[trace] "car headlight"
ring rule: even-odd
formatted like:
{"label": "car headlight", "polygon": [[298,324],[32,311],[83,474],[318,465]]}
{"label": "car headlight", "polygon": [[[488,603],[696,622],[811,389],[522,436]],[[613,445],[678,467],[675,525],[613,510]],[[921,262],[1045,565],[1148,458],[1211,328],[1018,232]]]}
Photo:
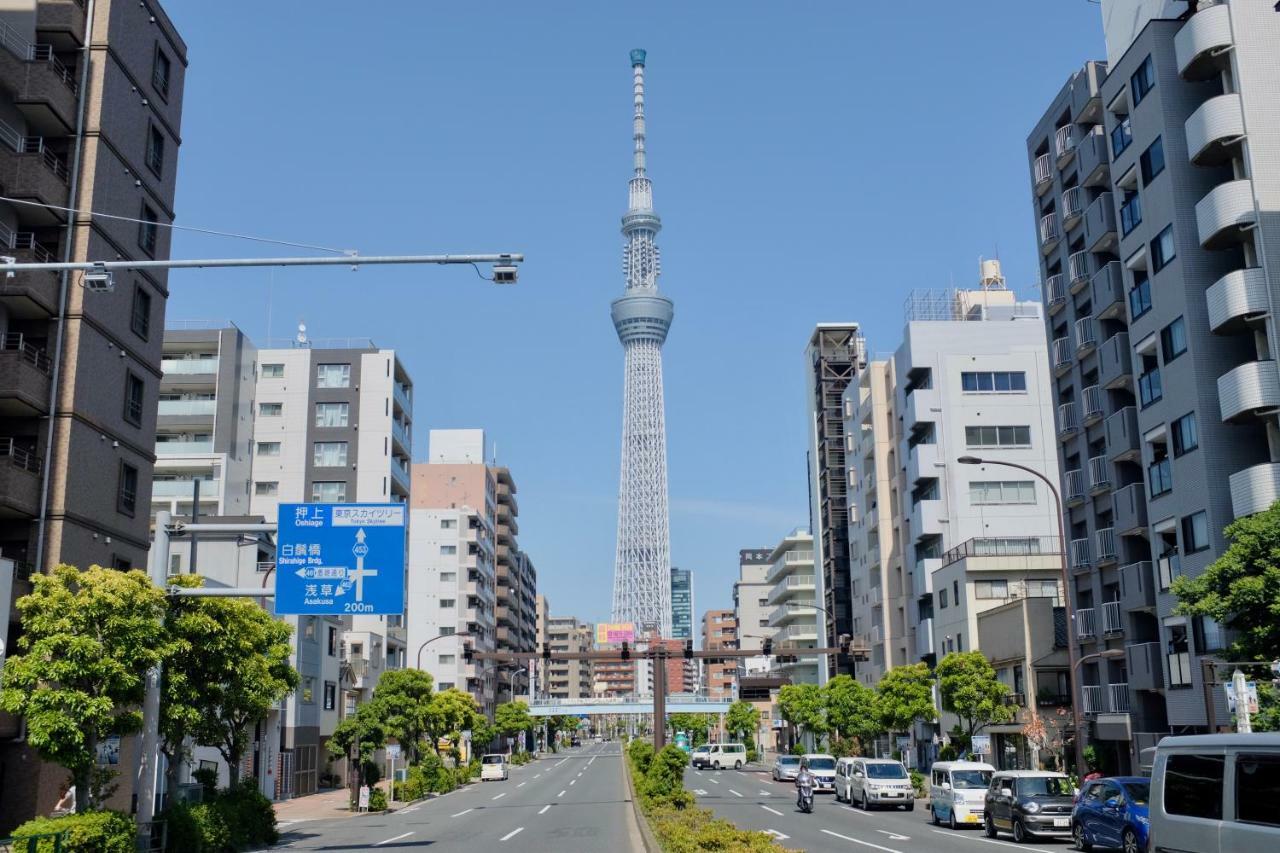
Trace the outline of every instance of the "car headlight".
{"label": "car headlight", "polygon": [[1033,801],[1024,804],[1023,808],[1027,813],[1034,814],[1039,812],[1040,808],[1039,804]]}

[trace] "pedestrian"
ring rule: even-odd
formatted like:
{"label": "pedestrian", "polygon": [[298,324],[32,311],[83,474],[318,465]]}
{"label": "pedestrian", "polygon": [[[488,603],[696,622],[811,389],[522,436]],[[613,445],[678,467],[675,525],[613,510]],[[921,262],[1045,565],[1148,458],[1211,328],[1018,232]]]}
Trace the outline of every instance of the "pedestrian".
{"label": "pedestrian", "polygon": [[60,788],[60,797],[53,810],[52,815],[55,817],[70,814],[74,814],[76,810],[76,789],[75,785],[69,782],[64,782]]}

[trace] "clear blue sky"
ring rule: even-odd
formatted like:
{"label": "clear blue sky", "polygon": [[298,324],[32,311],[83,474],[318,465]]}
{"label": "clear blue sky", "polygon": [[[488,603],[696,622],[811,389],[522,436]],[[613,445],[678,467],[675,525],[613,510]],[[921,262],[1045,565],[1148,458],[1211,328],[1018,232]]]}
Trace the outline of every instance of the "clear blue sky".
{"label": "clear blue sky", "polygon": [[[614,554],[622,385],[622,354],[609,318],[609,301],[622,290],[620,225],[630,168],[630,48],[648,49],[650,168],[663,225],[663,290],[675,300],[676,317],[665,351],[673,562],[694,570],[696,609],[729,606],[739,548],[768,546],[807,518],[804,345],[815,321],[860,320],[873,350],[890,350],[900,337],[903,299],[911,288],[967,284],[976,277],[978,256],[999,254],[1011,283],[1028,296],[1037,277],[1024,139],[1048,102],[1075,67],[1103,53],[1099,7],[1082,0],[847,2],[336,2],[166,0],[166,7],[190,46],[177,201],[178,222],[377,253],[521,251],[528,256],[517,288],[487,286],[468,268],[183,272],[173,275],[169,317],[231,319],[261,344],[270,333],[287,337],[303,319],[314,336],[366,336],[399,352],[416,382],[417,459],[425,458],[427,428],[484,427],[519,484],[521,541],[556,612],[607,619]],[[252,243],[178,234],[174,257],[288,254]]]}

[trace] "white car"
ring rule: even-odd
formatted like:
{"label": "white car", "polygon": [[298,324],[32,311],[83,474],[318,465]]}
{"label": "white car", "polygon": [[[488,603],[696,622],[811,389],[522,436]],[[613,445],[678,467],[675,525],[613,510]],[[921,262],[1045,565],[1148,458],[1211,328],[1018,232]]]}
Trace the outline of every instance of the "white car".
{"label": "white car", "polygon": [[690,754],[690,764],[697,770],[710,765],[708,761],[711,745],[704,745],[694,748]]}
{"label": "white car", "polygon": [[506,781],[509,777],[509,767],[506,756],[502,754],[488,754],[483,756],[482,761],[481,781]]}
{"label": "white car", "polygon": [[834,756],[827,754],[805,754],[802,758],[802,764],[806,765],[816,781],[815,790],[820,791],[835,791],[835,775],[837,762]]}
{"label": "white car", "polygon": [[708,755],[703,760],[704,764],[718,770],[730,767],[738,771],[746,762],[746,746],[739,743],[727,743],[725,744],[714,744],[710,746]]}
{"label": "white car", "polygon": [[875,806],[902,806],[909,811],[914,809],[914,794],[909,774],[903,764],[897,760],[856,757],[841,758],[837,766],[835,781],[836,800],[862,806],[866,811]]}

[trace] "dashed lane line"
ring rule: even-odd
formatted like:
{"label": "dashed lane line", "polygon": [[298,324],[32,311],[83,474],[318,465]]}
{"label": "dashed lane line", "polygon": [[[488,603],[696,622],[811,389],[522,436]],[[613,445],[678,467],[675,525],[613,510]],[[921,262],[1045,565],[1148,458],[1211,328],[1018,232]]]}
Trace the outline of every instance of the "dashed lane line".
{"label": "dashed lane line", "polygon": [[743,795],[735,790],[729,788],[729,792],[735,796],[741,798],[743,797]]}
{"label": "dashed lane line", "polygon": [[566,794],[566,790],[562,790],[557,796],[557,798],[561,798],[565,796]]}
{"label": "dashed lane line", "polygon": [[956,840],[964,840],[1017,848],[1024,851],[1031,850],[1045,851],[1046,848],[1036,848],[984,837],[957,833],[935,829],[930,830],[937,834]]}
{"label": "dashed lane line", "polygon": [[847,841],[889,853],[902,853],[902,851],[861,840],[840,834],[823,828],[821,832]]}
{"label": "dashed lane line", "polygon": [[777,816],[783,816],[783,813],[772,808],[771,807],[762,805],[761,808]]}
{"label": "dashed lane line", "polygon": [[491,799],[495,801],[502,798],[502,797],[506,796],[507,792],[503,792],[491,798]]}
{"label": "dashed lane line", "polygon": [[501,838],[500,841],[504,842],[507,841],[524,830],[523,826],[518,828],[509,833]]}
{"label": "dashed lane line", "polygon": [[414,832],[410,831],[386,840],[374,844],[373,846],[379,846],[403,839],[414,834]]}
{"label": "dashed lane line", "polygon": [[548,804],[543,806],[541,810],[536,814],[540,814],[539,815],[543,814],[551,808],[551,804]]}

